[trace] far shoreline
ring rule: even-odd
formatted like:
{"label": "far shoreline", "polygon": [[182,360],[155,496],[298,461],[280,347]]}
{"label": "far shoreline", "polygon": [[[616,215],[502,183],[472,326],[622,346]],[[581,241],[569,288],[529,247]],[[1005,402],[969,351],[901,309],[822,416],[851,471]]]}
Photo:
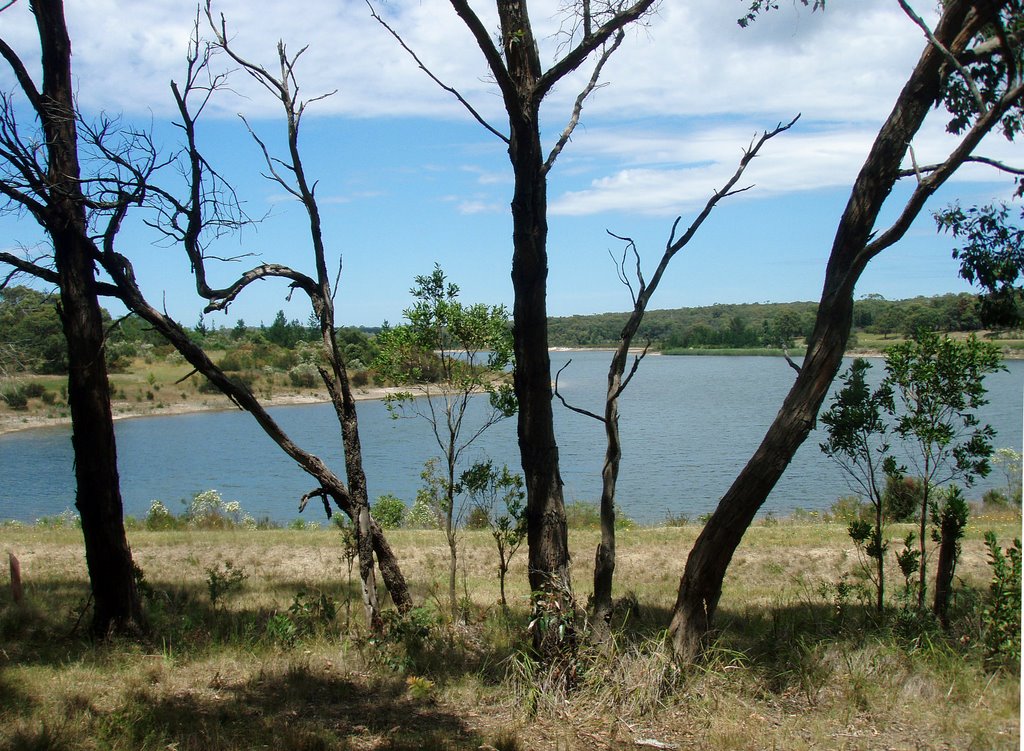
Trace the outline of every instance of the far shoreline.
{"label": "far shoreline", "polygon": [[[222,394],[203,394],[201,398],[180,399],[168,404],[141,404],[124,400],[113,400],[114,421],[154,417],[163,417],[202,413],[241,410]],[[0,412],[0,437],[15,433],[39,429],[65,427],[71,424],[70,416],[57,417],[7,409]],[[647,352],[646,356],[669,357],[738,357],[747,356],[784,358],[785,354],[777,350],[762,351],[717,349],[689,349],[672,352]],[[264,407],[298,406],[330,403],[329,395],[325,392],[307,393],[286,392],[262,401]],[[408,390],[404,387],[389,387],[373,386],[354,389],[355,401],[370,401],[382,399],[390,393]],[[550,347],[549,352],[569,353],[576,352],[614,352],[616,348],[608,346],[589,347]],[[853,350],[845,353],[844,357],[883,358],[885,353],[874,350]],[[635,356],[644,352],[643,348],[633,347],[628,351]],[[1019,359],[1004,351],[1003,359]],[[793,352],[792,357],[804,357],[804,352]]]}
{"label": "far shoreline", "polygon": [[[112,404],[114,411],[114,422],[135,419],[176,416],[212,412],[243,411],[222,395],[204,395],[203,400],[191,399],[179,400],[167,405],[151,407],[140,411],[137,405],[124,401],[115,400]],[[70,426],[71,417],[51,417],[11,411],[0,413],[0,436],[31,430]],[[282,394],[260,402],[267,408],[322,404],[331,401],[325,391],[321,394],[309,393],[305,394],[295,393]],[[355,390],[353,396],[356,401],[369,401],[382,399],[390,393],[403,390],[397,387],[370,387]]]}

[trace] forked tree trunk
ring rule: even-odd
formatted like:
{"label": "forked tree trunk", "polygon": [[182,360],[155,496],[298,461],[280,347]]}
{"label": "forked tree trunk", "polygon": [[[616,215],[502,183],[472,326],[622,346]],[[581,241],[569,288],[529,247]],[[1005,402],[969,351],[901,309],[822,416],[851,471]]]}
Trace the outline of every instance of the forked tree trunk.
{"label": "forked tree trunk", "polygon": [[45,226],[53,243],[61,300],[60,316],[68,348],[68,400],[72,418],[74,461],[77,486],[76,505],[80,514],[94,605],[91,632],[101,638],[112,632],[133,633],[145,625],[134,575],[134,565],[125,534],[109,388],[104,357],[104,332],[96,285],[92,243],[88,239],[84,199],[80,185],[76,122],[70,63],[71,49],[61,0],[37,0],[33,3],[42,51],[43,86],[39,116],[47,140],[48,168],[51,201]]}
{"label": "forked tree trunk", "polygon": [[[840,366],[850,332],[855,285],[869,260],[901,237],[926,200],[945,180],[956,166],[923,178],[899,220],[877,240],[871,237],[881,208],[896,182],[904,155],[931,108],[940,97],[946,57],[929,43],[876,139],[859,175],[837,231],[827,267],[816,322],[801,371],[760,446],[725,494],[691,550],[682,576],[670,628],[674,649],[679,659],[690,660],[699,652],[713,622],[728,565],[747,528],[812,428],[821,405]],[[968,1],[952,0],[944,5],[942,19],[933,34],[954,55],[964,51],[980,24]],[[962,144],[970,149],[987,131],[976,134],[972,131]]]}

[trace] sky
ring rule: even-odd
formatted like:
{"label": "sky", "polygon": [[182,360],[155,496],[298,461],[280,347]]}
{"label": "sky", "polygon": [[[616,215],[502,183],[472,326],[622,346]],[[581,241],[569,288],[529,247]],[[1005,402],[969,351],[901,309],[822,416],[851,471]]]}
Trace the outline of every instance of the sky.
{"label": "sky", "polygon": [[[632,305],[611,258],[623,248],[608,232],[634,239],[650,276],[677,217],[684,228],[735,170],[744,149],[763,131],[801,115],[794,128],[770,141],[739,182],[750,190],[722,201],[689,246],[674,259],[651,308],[819,299],[829,248],[854,177],[926,39],[894,0],[836,0],[816,14],[794,0],[743,30],[736,24],[750,0],[663,0],[652,15],[631,29],[584,107],[581,123],[549,174],[549,313],[556,316],[626,310]],[[463,301],[511,304],[511,171],[504,143],[479,125],[454,98],[429,79],[372,16],[365,0],[314,0],[301,4],[213,0],[214,13],[223,15],[236,52],[273,69],[279,40],[293,53],[306,48],[296,64],[301,96],[310,99],[299,141],[307,171],[317,181],[330,264],[342,267],[337,300],[338,323],[372,326],[401,320],[415,276],[428,273],[437,262],[461,288]],[[87,118],[118,114],[127,125],[149,129],[168,154],[178,138],[169,83],[183,80],[185,54],[195,21],[194,9],[179,0],[66,0],[80,108]],[[282,263],[313,271],[303,208],[261,175],[263,157],[238,115],[242,114],[274,153],[283,155],[284,124],[278,102],[221,56],[213,67],[228,74],[229,87],[215,94],[198,127],[208,160],[231,181],[257,224],[216,244],[216,255],[242,259],[210,266],[213,283],[226,284],[258,261]],[[856,291],[896,299],[971,289],[957,275],[950,237],[937,234],[931,213],[956,200],[968,205],[1010,198],[1013,183],[981,167],[965,168],[932,202],[902,242],[871,263]],[[459,91],[497,130],[507,130],[499,97],[473,38],[445,0],[378,0],[374,6],[436,76]],[[187,325],[196,323],[202,309],[183,252],[160,241],[136,214],[122,232],[119,249],[132,259],[147,297]],[[280,281],[254,284],[224,313],[206,317],[207,325],[270,324],[278,310],[305,322],[310,306]],[[545,148],[554,144],[591,69],[587,65],[552,91],[541,110]],[[27,0],[0,12],[0,34],[35,72],[39,48]],[[563,0],[530,3],[544,64],[553,63],[565,42]],[[920,164],[937,160],[951,147],[939,109],[912,146]],[[29,217],[0,217],[0,247],[29,247],[40,238]],[[998,135],[980,149],[985,156],[1011,161],[1018,154]],[[472,3],[488,28],[498,28],[492,5]],[[933,22],[933,1],[918,0],[916,11]],[[906,189],[896,188],[886,214],[891,220]],[[3,69],[0,88],[13,90],[13,77]]]}

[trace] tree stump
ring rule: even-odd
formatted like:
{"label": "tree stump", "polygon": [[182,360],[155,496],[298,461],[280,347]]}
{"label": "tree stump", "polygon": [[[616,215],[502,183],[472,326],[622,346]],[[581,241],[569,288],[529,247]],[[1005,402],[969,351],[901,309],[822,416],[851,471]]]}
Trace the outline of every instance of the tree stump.
{"label": "tree stump", "polygon": [[20,604],[23,600],[23,591],[21,577],[20,563],[17,558],[13,553],[9,552],[9,558],[11,585],[11,590],[13,599],[16,604]]}

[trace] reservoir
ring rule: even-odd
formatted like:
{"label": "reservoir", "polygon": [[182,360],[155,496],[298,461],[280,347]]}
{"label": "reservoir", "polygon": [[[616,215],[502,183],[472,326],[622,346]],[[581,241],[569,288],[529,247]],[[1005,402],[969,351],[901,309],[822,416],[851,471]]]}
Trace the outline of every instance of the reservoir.
{"label": "reservoir", "polygon": [[[620,512],[641,523],[657,523],[669,514],[696,517],[711,511],[760,442],[796,375],[783,359],[770,357],[648,356],[620,400],[623,455],[617,496]],[[142,518],[155,499],[176,513],[183,511],[182,501],[199,492],[215,488],[226,501],[238,501],[251,516],[286,523],[298,517],[299,498],[316,484],[264,435],[250,415],[236,410],[120,420],[116,424],[122,492],[126,514]],[[0,520],[33,521],[74,507],[74,482],[69,427],[32,430],[0,436]],[[427,422],[416,419],[392,420],[381,401],[363,401],[357,405],[370,500],[388,492],[412,504],[425,460],[441,454]],[[818,450],[825,433],[817,428],[805,442],[761,511],[784,515],[796,509],[825,511],[837,497],[851,493],[841,469]],[[566,502],[599,500],[605,436],[601,422],[567,410],[556,400],[554,408]],[[986,377],[989,402],[978,414],[997,431],[993,446],[1021,452],[1024,405],[1024,360],[1010,360],[1006,371]],[[300,446],[320,456],[338,475],[345,476],[339,428],[330,404],[272,407],[271,414]],[[571,404],[601,414],[610,352],[552,352],[552,371],[573,360],[559,378],[560,390]],[[466,451],[466,464],[486,457],[519,470],[515,417],[494,426]],[[965,493],[973,501],[987,489],[1005,487],[1006,476],[996,470]],[[321,505],[313,502],[303,515],[308,521],[325,521]],[[873,359],[873,377],[883,376],[883,360]]]}

